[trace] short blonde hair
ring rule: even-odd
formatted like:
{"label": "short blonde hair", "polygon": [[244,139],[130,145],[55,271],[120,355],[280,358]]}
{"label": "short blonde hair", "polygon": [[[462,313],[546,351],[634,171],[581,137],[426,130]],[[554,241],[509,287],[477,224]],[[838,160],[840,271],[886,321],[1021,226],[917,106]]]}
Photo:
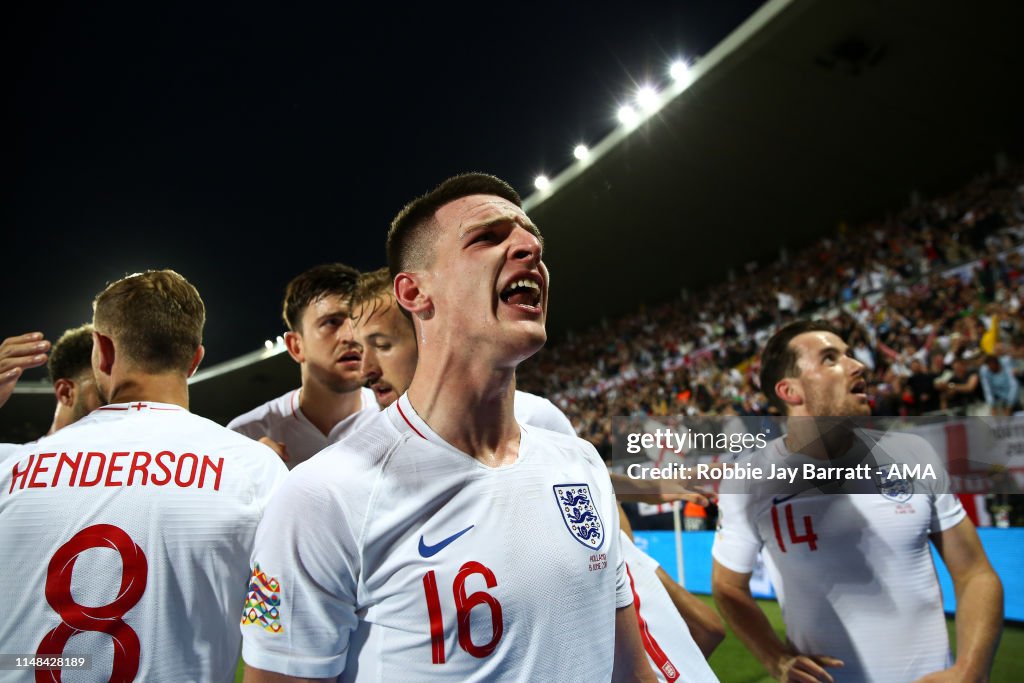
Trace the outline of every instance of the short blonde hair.
{"label": "short blonde hair", "polygon": [[205,322],[205,307],[197,289],[183,277],[171,269],[148,271],[127,276],[111,284],[95,298],[93,322],[96,331],[117,340],[119,350],[130,364],[146,372],[157,373],[172,371],[189,372],[195,352],[202,343],[202,333]]}
{"label": "short blonde hair", "polygon": [[[379,310],[385,310],[394,303],[393,279],[387,266],[377,270],[362,274],[350,298],[350,311],[353,318],[370,318]],[[405,309],[399,309],[406,313]]]}

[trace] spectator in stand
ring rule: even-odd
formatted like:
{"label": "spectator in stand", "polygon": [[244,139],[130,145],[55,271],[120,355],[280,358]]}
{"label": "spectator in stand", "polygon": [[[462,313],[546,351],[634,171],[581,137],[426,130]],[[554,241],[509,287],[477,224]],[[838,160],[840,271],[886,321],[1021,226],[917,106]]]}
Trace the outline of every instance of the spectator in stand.
{"label": "spectator in stand", "polygon": [[[939,410],[939,399],[934,384],[938,375],[928,370],[920,360],[916,359],[911,362],[911,374],[907,381],[907,386],[911,395],[910,411],[911,415],[920,415]],[[941,369],[941,356],[935,356],[939,361]]]}
{"label": "spectator in stand", "polygon": [[[744,275],[695,295],[685,292],[680,300],[646,308],[555,343],[519,371],[522,388],[548,396],[566,412],[582,435],[603,450],[611,415],[658,414],[664,404],[670,413],[717,414],[723,398],[738,397],[743,414],[758,415],[770,411],[756,381],[756,350],[766,342],[778,321],[793,314],[793,310],[830,319],[851,341],[863,335],[876,364],[871,382],[906,385],[914,358],[924,362],[933,354],[945,355],[947,366],[960,357],[974,368],[986,352],[979,345],[997,313],[1001,340],[1024,334],[1019,308],[1024,292],[1022,257],[1012,250],[1024,242],[1024,204],[1024,166],[1015,166],[1000,174],[983,175],[950,195],[932,199],[870,224],[840,231],[765,267],[749,263]],[[883,398],[893,411],[906,411],[908,390],[899,392],[896,404]],[[980,273],[965,264],[984,258],[991,272]],[[981,402],[980,390],[976,397],[955,398],[954,403]],[[733,368],[739,371],[740,382],[730,377]],[[991,309],[990,291],[1000,310]],[[890,396],[883,386],[876,394]],[[666,401],[657,401],[659,387]],[[1024,349],[1013,357],[1024,360]],[[982,280],[994,277],[994,287]]]}
{"label": "spectator in stand", "polygon": [[952,362],[952,375],[949,380],[942,382],[936,380],[935,387],[941,392],[941,408],[952,411],[956,415],[966,416],[969,406],[980,398],[980,391],[978,375],[976,371],[972,370],[964,359],[958,358]]}
{"label": "spectator in stand", "polygon": [[1011,414],[1018,402],[1019,391],[1020,387],[1012,371],[1011,361],[1009,357],[1000,358],[994,355],[988,355],[978,372],[986,404],[991,408],[991,414],[997,416],[1007,416]]}

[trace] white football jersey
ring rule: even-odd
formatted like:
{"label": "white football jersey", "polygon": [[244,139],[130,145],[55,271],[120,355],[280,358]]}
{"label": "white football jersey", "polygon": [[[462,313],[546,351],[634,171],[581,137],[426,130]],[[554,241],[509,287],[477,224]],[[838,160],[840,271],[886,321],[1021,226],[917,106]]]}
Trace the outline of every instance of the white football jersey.
{"label": "white football jersey", "polygon": [[719,683],[717,678],[693,638],[685,621],[679,612],[657,574],[658,562],[638,549],[625,533],[621,532],[621,545],[633,591],[633,606],[637,613],[642,640],[650,662],[659,680],[665,683],[680,681],[684,683]]}
{"label": "white football jersey", "polygon": [[[28,444],[0,464],[0,588],[6,600],[5,618],[0,621],[0,642],[7,653],[93,657],[91,671],[63,671],[63,681],[131,680],[234,681],[240,646],[236,617],[246,597],[245,587],[256,526],[270,496],[288,471],[272,450],[173,404],[139,402],[106,406],[34,444]],[[26,672],[3,671],[0,678],[22,676]]]}
{"label": "white football jersey", "polygon": [[576,433],[571,423],[564,413],[549,400],[540,396],[516,390],[514,394],[514,414],[518,423],[542,428],[556,432],[576,436]]}
{"label": "white football jersey", "polygon": [[5,459],[12,454],[18,450],[22,448],[23,444],[7,443],[0,443],[0,461]]}
{"label": "white football jersey", "polygon": [[[929,547],[929,535],[949,529],[963,521],[966,515],[956,496],[945,492],[944,477],[934,480],[876,482],[859,480],[848,482],[843,490],[851,493],[824,493],[815,488],[798,493],[778,493],[778,487],[762,481],[749,484],[748,493],[720,495],[720,528],[715,538],[712,555],[724,567],[742,573],[750,572],[762,545],[774,568],[773,582],[785,601],[780,601],[788,637],[800,652],[833,656],[844,661],[845,667],[828,670],[836,681],[904,683],[949,666],[951,661],[941,593]],[[938,463],[933,450],[922,438],[909,434],[856,431],[860,443],[876,463],[890,462],[896,453],[903,462]],[[770,442],[765,450],[739,458],[763,468],[816,461],[789,452],[782,438]]]}
{"label": "white football jersey", "polygon": [[243,659],[253,667],[300,677],[340,677],[343,681],[442,680],[476,681],[609,680],[613,665],[616,609],[630,604],[631,596],[619,545],[617,508],[606,469],[593,447],[580,439],[529,426],[524,427],[516,463],[492,469],[449,445],[431,430],[403,396],[362,429],[294,470],[268,508],[257,534],[249,601],[242,617]]}
{"label": "white football jersey", "polygon": [[291,391],[235,418],[226,426],[255,440],[265,436],[275,441],[285,444],[289,457],[286,465],[290,469],[307,460],[320,451],[358,429],[370,418],[378,413],[379,409],[372,390],[364,387],[360,391],[362,406],[360,411],[337,423],[326,436],[304,415],[299,407],[300,389]]}

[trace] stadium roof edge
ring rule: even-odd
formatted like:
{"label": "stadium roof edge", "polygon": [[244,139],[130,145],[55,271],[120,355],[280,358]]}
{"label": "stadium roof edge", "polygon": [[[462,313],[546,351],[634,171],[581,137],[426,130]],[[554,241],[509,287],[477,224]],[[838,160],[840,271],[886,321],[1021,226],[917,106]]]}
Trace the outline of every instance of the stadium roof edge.
{"label": "stadium roof edge", "polygon": [[199,370],[194,376],[189,379],[189,384],[194,385],[257,363],[285,352],[286,348],[281,344],[277,344],[269,349],[265,348],[257,350],[217,364],[205,369]]}
{"label": "stadium roof edge", "polygon": [[[260,349],[217,364],[199,371],[189,379],[189,385],[194,385],[255,364],[285,352],[286,348],[281,345],[276,345],[270,349]],[[53,391],[53,386],[48,380],[21,381],[16,385],[13,393],[30,395],[39,394],[50,395]]]}
{"label": "stadium roof edge", "polygon": [[682,81],[673,81],[661,95],[657,108],[644,112],[643,119],[632,125],[619,124],[596,145],[590,149],[588,159],[577,160],[550,180],[550,184],[546,189],[533,192],[523,200],[523,209],[528,212],[544,203],[563,187],[587,171],[597,161],[617,147],[663,107],[680,96],[699,80],[719,65],[731,54],[738,49],[779,14],[791,6],[797,0],[770,0],[762,5],[746,20],[690,68],[690,77]]}

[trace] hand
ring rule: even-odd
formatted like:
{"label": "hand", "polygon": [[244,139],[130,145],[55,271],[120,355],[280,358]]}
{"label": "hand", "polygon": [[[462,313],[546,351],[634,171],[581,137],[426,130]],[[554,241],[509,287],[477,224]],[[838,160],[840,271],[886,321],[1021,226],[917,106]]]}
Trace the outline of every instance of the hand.
{"label": "hand", "polygon": [[269,437],[263,436],[258,439],[259,442],[271,448],[281,459],[285,463],[289,462],[290,458],[286,446],[283,442],[278,442],[271,439]]}
{"label": "hand", "polygon": [[677,501],[690,501],[702,506],[708,506],[709,498],[715,495],[714,490],[683,483],[679,480],[667,479],[636,479],[613,472],[611,476],[615,492],[620,501],[627,502],[642,502],[650,504],[670,503]]}
{"label": "hand", "polygon": [[967,672],[959,670],[955,665],[949,669],[928,674],[920,678],[916,679],[914,683],[981,683],[989,679],[985,676],[976,675],[974,676],[968,675]]}
{"label": "hand", "polygon": [[783,657],[778,666],[779,672],[777,680],[786,683],[834,683],[834,679],[823,667],[841,668],[844,664],[841,660],[826,655],[813,655],[791,654]]}
{"label": "hand", "polygon": [[42,365],[47,361],[46,353],[50,347],[50,342],[44,339],[42,333],[35,332],[7,338],[0,345],[0,406],[5,404],[13,392],[16,384],[24,370]]}

